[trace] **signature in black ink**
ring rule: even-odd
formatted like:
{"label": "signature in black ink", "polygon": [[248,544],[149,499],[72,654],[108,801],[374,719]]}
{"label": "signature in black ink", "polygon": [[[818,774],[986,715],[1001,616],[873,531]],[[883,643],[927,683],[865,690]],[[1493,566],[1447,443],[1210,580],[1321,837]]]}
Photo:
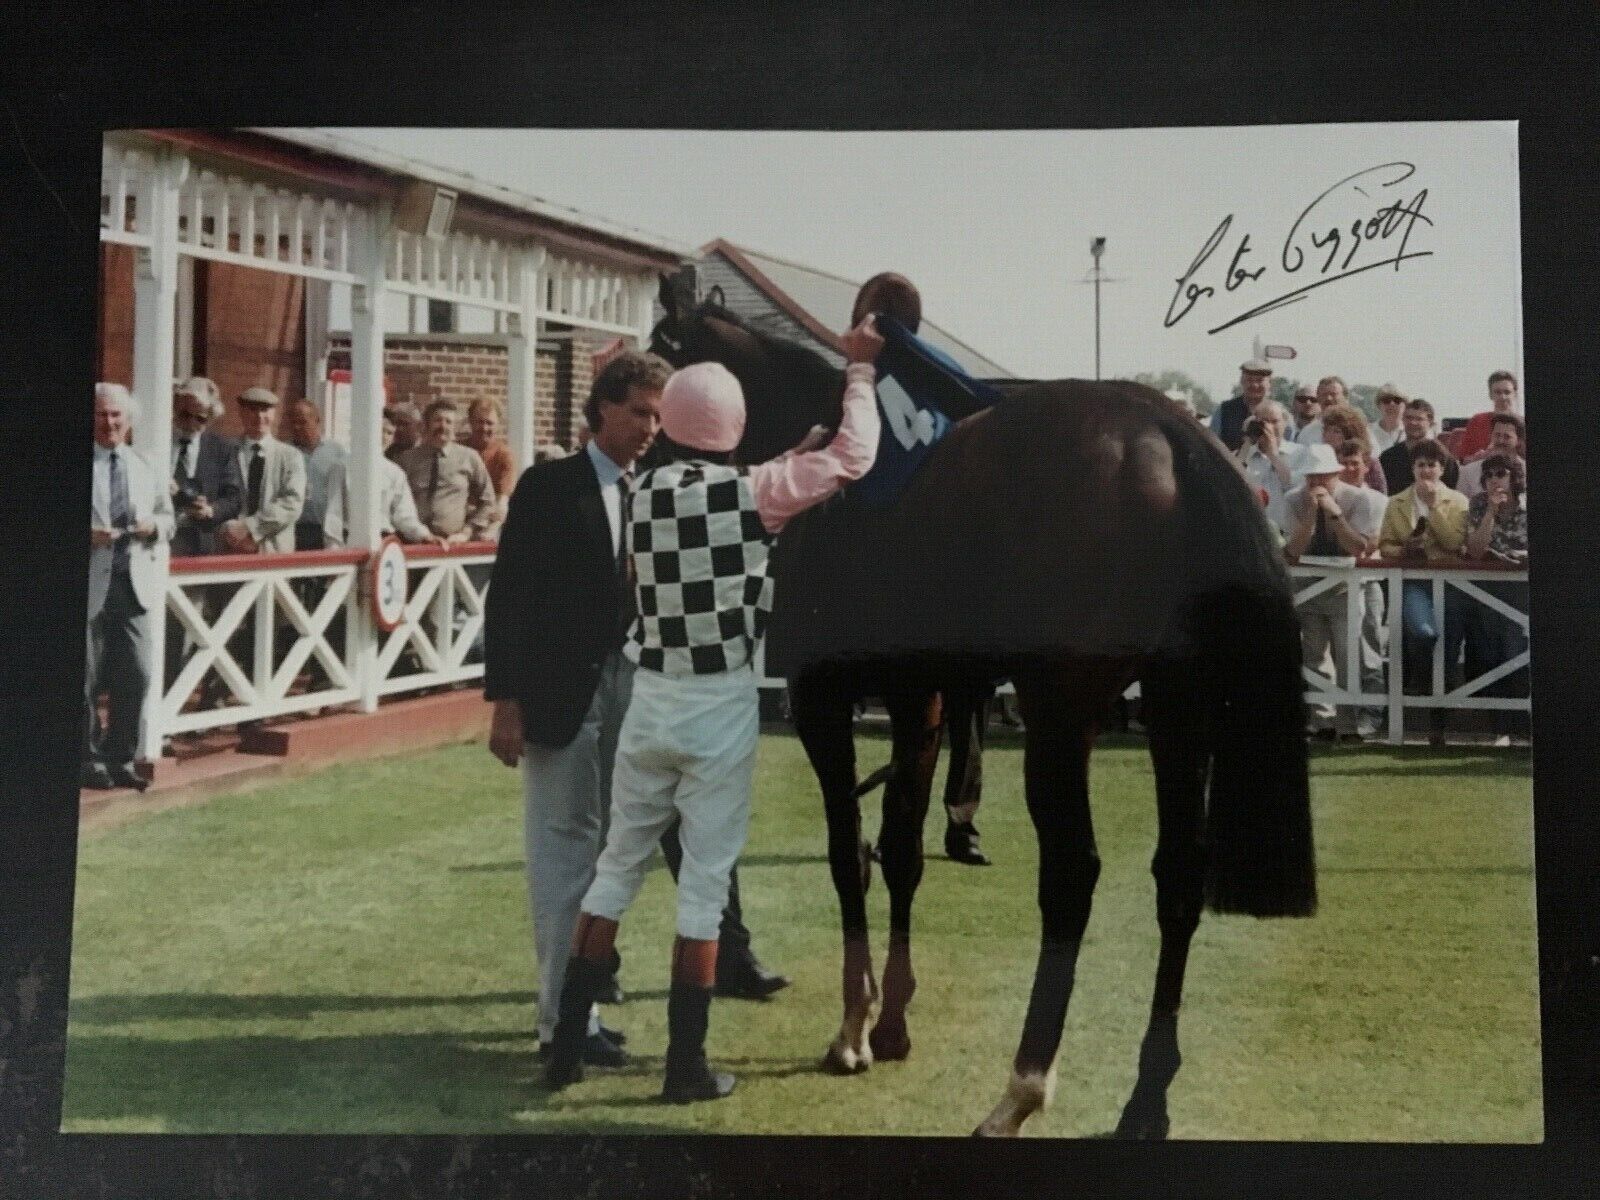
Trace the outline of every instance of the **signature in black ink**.
{"label": "signature in black ink", "polygon": [[[1259,315],[1302,300],[1314,289],[1390,264],[1398,272],[1401,262],[1433,255],[1431,250],[1407,250],[1416,224],[1434,225],[1422,211],[1429,192],[1424,187],[1408,199],[1399,196],[1373,210],[1368,187],[1395,188],[1417,173],[1413,163],[1391,162],[1357,172],[1333,184],[1302,210],[1284,238],[1279,264],[1283,273],[1290,276],[1304,269],[1315,269],[1318,277],[1253,307],[1206,331],[1211,335]],[[1195,280],[1230,234],[1234,219],[1231,213],[1220,222],[1181,277],[1164,317],[1164,327],[1173,327],[1203,301],[1217,296],[1217,286]],[[1248,231],[1240,239],[1219,284],[1226,293],[1256,282],[1268,271],[1267,265],[1252,269],[1244,264],[1252,249]],[[1365,247],[1394,253],[1371,261],[1356,262]],[[1318,265],[1312,255],[1327,251]]]}

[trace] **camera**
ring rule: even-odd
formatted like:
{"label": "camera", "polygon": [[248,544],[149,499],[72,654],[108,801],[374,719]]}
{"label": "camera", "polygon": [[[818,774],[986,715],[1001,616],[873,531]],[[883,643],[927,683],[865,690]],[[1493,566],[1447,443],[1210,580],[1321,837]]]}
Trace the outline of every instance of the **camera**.
{"label": "camera", "polygon": [[200,488],[191,482],[185,482],[179,484],[173,498],[174,508],[181,512],[190,508],[199,500],[203,498],[203,494]]}
{"label": "camera", "polygon": [[1244,437],[1253,440],[1259,439],[1265,432],[1265,423],[1259,418],[1253,417],[1245,422],[1242,432]]}

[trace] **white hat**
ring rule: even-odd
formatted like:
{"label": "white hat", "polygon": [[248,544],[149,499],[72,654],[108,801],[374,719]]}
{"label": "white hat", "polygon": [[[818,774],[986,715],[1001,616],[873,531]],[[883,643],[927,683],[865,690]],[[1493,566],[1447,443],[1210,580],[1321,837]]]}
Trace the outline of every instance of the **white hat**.
{"label": "white hat", "polygon": [[1329,474],[1338,474],[1342,469],[1336,452],[1333,447],[1325,442],[1312,443],[1306,448],[1307,452],[1300,467],[1300,473],[1304,475]]}

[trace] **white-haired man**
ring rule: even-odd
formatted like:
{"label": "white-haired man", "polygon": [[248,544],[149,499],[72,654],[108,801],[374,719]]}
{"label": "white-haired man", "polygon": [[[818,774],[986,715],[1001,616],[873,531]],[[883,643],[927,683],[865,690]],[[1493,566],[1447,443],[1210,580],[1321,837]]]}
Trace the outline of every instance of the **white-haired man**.
{"label": "white-haired man", "polygon": [[194,376],[177,386],[173,402],[170,489],[178,523],[171,543],[174,556],[194,556],[214,553],[218,527],[239,515],[243,501],[243,482],[235,442],[208,427],[224,411],[215,382],[203,376]]}
{"label": "white-haired man", "polygon": [[1246,475],[1254,487],[1266,493],[1265,509],[1267,517],[1282,534],[1287,534],[1287,516],[1284,500],[1289,491],[1298,485],[1303,475],[1302,463],[1311,447],[1299,445],[1286,437],[1288,417],[1282,405],[1269,399],[1261,401],[1242,428],[1243,437],[1238,453]]}
{"label": "white-haired man", "polygon": [[[174,520],[169,491],[149,465],[126,444],[139,410],[123,385],[101,382],[95,388],[82,784],[90,788],[144,787],[134,767],[142,709],[150,679],[149,645],[151,613],[164,611],[157,570],[157,546],[173,534]],[[97,697],[103,691],[108,697],[108,717],[97,743],[95,737]]]}

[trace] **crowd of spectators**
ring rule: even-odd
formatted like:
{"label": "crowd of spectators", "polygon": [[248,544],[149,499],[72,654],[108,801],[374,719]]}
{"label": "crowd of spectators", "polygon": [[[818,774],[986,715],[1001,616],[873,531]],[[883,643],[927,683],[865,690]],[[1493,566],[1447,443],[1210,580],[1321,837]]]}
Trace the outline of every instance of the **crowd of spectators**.
{"label": "crowd of spectators", "polygon": [[[1475,415],[1454,438],[1437,433],[1433,405],[1387,383],[1374,396],[1380,419],[1373,425],[1349,400],[1347,384],[1335,375],[1295,391],[1292,414],[1269,397],[1272,368],[1264,359],[1242,363],[1239,391],[1213,412],[1209,427],[1237,457],[1292,563],[1343,568],[1371,559],[1416,566],[1487,565],[1527,567],[1526,430],[1514,374],[1497,370],[1488,379],[1491,408]],[[1443,612],[1436,612],[1432,579],[1408,579],[1399,598],[1403,643],[1393,661],[1409,694],[1429,694],[1436,645],[1441,638],[1447,690],[1497,668],[1527,649],[1526,633],[1507,613],[1454,587],[1445,588]],[[1390,661],[1386,604],[1394,602],[1378,580],[1332,587],[1311,579],[1301,604],[1305,666],[1348,690],[1347,666],[1354,657],[1363,694],[1382,693]],[[1373,736],[1384,709],[1321,704],[1312,711],[1313,732],[1329,738]],[[1519,579],[1479,582],[1482,591],[1525,613],[1528,585]],[[1486,697],[1527,696],[1527,670],[1504,673],[1474,693]],[[1491,709],[1497,745],[1526,735],[1526,714]],[[1360,652],[1347,657],[1348,604],[1359,606]],[[1434,708],[1429,733],[1436,744],[1445,738],[1445,709]]]}
{"label": "crowd of spectators", "polygon": [[[169,489],[177,519],[171,553],[182,558],[222,553],[278,553],[345,546],[350,509],[348,447],[325,435],[321,410],[306,398],[284,402],[266,387],[252,387],[234,399],[240,436],[231,438],[217,429],[225,410],[214,381],[196,375],[175,388]],[[499,402],[481,398],[464,411],[442,398],[421,409],[407,399],[387,405],[382,413],[382,457],[377,480],[380,530],[408,543],[448,546],[497,540],[517,466],[504,436],[505,418]],[[538,459],[562,456],[564,448],[541,445]],[[138,431],[130,431],[127,441],[137,449]]]}
{"label": "crowd of spectators", "polygon": [[[1237,457],[1292,561],[1340,566],[1374,558],[1415,564],[1527,564],[1526,433],[1514,374],[1497,370],[1489,378],[1490,408],[1475,415],[1457,435],[1455,455],[1436,431],[1433,405],[1388,383],[1374,394],[1379,420],[1370,424],[1338,375],[1296,388],[1290,411],[1270,398],[1271,365],[1261,359],[1242,363],[1239,390],[1210,416],[1209,427]],[[174,556],[281,553],[347,546],[350,502],[349,449],[324,434],[320,410],[304,398],[285,403],[265,387],[251,387],[234,399],[240,438],[216,429],[225,407],[212,380],[197,375],[175,388],[167,490],[175,520],[170,542]],[[444,547],[497,540],[517,471],[498,402],[480,399],[463,412],[449,400],[435,400],[422,409],[403,399],[384,408],[377,487],[379,528],[406,543]],[[1526,649],[1521,624],[1459,589],[1446,588],[1443,613],[1436,612],[1430,580],[1408,581],[1400,597],[1404,643],[1394,658],[1409,693],[1430,693],[1434,646],[1442,637],[1447,687],[1493,669]],[[1385,585],[1368,579],[1356,588],[1332,587],[1303,602],[1305,665],[1346,688],[1348,603],[1358,604],[1360,691],[1381,695],[1390,661]],[[1324,736],[1372,736],[1381,725],[1385,708],[1320,705],[1313,711],[1313,731]],[[1480,583],[1482,591],[1526,612],[1526,583],[1510,579]],[[1501,677],[1479,691],[1482,696],[1526,696],[1526,668]],[[1494,727],[1501,742],[1525,733],[1525,714],[1494,711]],[[169,639],[168,674],[181,664],[186,640]],[[564,448],[546,444],[535,460],[562,456]],[[1432,734],[1442,738],[1444,711],[1435,708]],[[123,437],[137,449],[138,434],[130,419]],[[472,568],[486,579],[488,565]]]}

